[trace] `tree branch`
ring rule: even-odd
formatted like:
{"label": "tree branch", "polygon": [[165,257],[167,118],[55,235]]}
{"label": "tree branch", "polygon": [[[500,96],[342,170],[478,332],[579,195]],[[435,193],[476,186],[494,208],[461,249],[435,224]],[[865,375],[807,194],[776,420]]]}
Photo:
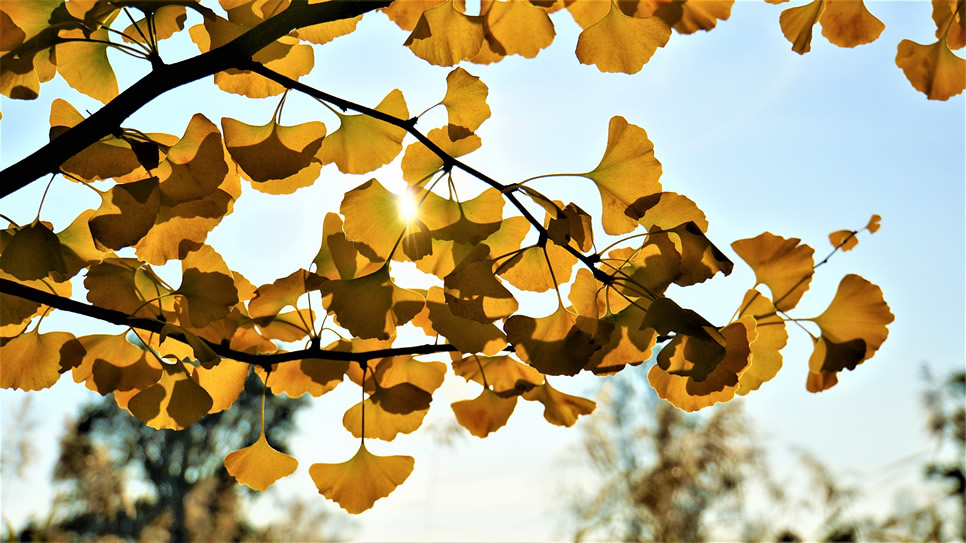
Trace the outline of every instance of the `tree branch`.
{"label": "tree branch", "polygon": [[[225,344],[214,343],[204,340],[218,356],[255,365],[266,369],[276,363],[311,358],[338,361],[350,361],[362,363],[375,359],[394,356],[431,354],[445,352],[457,352],[456,346],[448,344],[430,344],[355,352],[332,351],[314,346],[303,350],[266,354],[253,354],[232,349]],[[86,316],[117,325],[135,328],[156,333],[160,333],[165,323],[159,320],[129,316],[125,313],[80,302],[27,286],[11,280],[0,278],[0,292],[29,300],[72,313]],[[188,345],[187,339],[181,334],[171,334],[170,337]]]}
{"label": "tree branch", "polygon": [[321,23],[350,18],[390,5],[391,0],[333,0],[319,4],[294,3],[287,9],[254,27],[229,43],[203,54],[171,64],[161,64],[95,113],[23,159],[0,172],[0,199],[48,174],[56,173],[61,164],[90,145],[119,128],[122,122],[142,107],[164,93],[180,86],[227,69],[239,68],[261,49],[296,29]]}

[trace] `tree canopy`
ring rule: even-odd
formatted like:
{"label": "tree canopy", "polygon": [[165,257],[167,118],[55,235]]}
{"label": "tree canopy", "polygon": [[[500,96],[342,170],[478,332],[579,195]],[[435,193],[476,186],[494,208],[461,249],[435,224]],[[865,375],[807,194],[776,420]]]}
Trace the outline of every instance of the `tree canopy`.
{"label": "tree canopy", "polygon": [[[880,218],[831,234],[821,261],[802,240],[765,233],[730,244],[756,278],[728,323],[713,323],[664,295],[671,285],[688,287],[731,272],[735,265],[707,236],[709,223],[695,201],[661,186],[662,167],[645,129],[618,115],[608,120],[603,156],[580,173],[546,174],[517,181],[495,179],[463,157],[483,145],[476,131],[490,117],[486,84],[471,73],[473,63],[494,63],[511,54],[534,58],[555,37],[549,12],[565,8],[583,29],[576,45],[577,59],[604,72],[636,72],[677,34],[711,30],[730,15],[730,1],[552,2],[482,2],[477,15],[459,2],[229,1],[210,6],[183,0],[6,1],[1,7],[0,90],[8,98],[34,99],[55,75],[105,106],[86,117],[64,99],[52,102],[49,143],[0,173],[0,196],[59,175],[94,190],[101,205],[73,217],[42,218],[43,200],[32,223],[10,223],[0,236],[0,341],[3,387],[32,391],[52,386],[64,374],[117,402],[150,427],[181,430],[235,402],[252,367],[266,385],[262,393],[321,396],[347,379],[360,388],[361,402],[344,413],[343,424],[362,444],[347,462],[314,464],[309,472],[320,492],[354,514],[366,510],[406,480],[415,465],[411,456],[374,456],[364,442],[416,431],[449,369],[419,356],[449,352],[453,373],[483,387],[478,399],[451,404],[457,422],[482,438],[505,425],[519,399],[543,403],[547,422],[568,427],[595,408],[592,401],[559,392],[547,379],[587,372],[606,376],[657,357],[647,376],[659,396],[690,412],[755,391],[781,369],[787,322],[799,325],[815,342],[804,384],[813,393],[827,389],[878,351],[894,318],[879,287],[857,274],[845,274],[827,308],[817,315],[793,316],[817,268],[879,228]],[[228,265],[206,238],[247,190],[286,195],[316,182],[323,167],[362,176],[399,157],[406,190],[396,194],[372,178],[343,194],[340,211],[323,217],[321,242],[300,269],[258,287]],[[353,31],[362,15],[380,8],[409,35],[404,46],[431,64],[456,67],[446,74],[446,93],[435,103],[408,105],[401,91],[392,90],[375,106],[366,106],[299,81],[313,69],[313,48]],[[192,117],[180,137],[123,126],[129,115],[173,88],[210,76],[220,90],[253,98],[280,97],[271,119]],[[964,61],[949,51],[963,46],[964,2],[933,2],[936,44],[899,43],[896,63],[916,89],[933,99],[948,99],[966,87]],[[860,2],[818,0],[782,11],[780,25],[797,53],[807,53],[815,23],[832,43],[849,48],[876,39],[883,26]],[[250,445],[226,455],[225,467],[239,482],[261,490],[294,471],[298,461],[272,448],[263,433]],[[592,182],[600,196],[600,217],[534,188],[530,181],[559,174]],[[38,328],[54,308],[117,325],[111,333],[83,336]],[[290,93],[306,94],[339,120],[335,130],[316,119],[285,126],[280,118]],[[124,90],[118,88],[108,50],[126,53],[151,66],[146,76]],[[164,42],[193,22],[187,30],[200,54],[171,64],[163,60]],[[536,316],[518,301],[524,290],[556,296],[556,310]],[[406,261],[436,280],[430,288],[407,287],[392,270]],[[426,343],[397,343],[397,328],[410,323],[428,336]],[[424,130],[418,120],[436,106],[446,109],[447,123]],[[172,262],[180,263],[180,282],[165,281],[154,269]]]}

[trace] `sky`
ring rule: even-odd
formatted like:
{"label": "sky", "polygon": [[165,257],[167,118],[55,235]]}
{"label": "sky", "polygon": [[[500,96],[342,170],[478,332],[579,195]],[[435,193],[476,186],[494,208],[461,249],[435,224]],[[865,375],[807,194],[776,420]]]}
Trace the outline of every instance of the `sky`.
{"label": "sky", "polygon": [[[535,59],[512,57],[490,66],[462,65],[488,85],[492,116],[478,131],[484,145],[464,161],[505,184],[545,173],[589,171],[601,160],[610,117],[618,114],[647,131],[663,168],[663,189],[685,194],[699,205],[710,221],[709,237],[736,263],[734,274],[668,294],[716,323],[726,323],[755,276],[729,248],[732,241],[768,232],[809,242],[819,259],[832,249],[826,236],[834,230],[862,228],[873,213],[882,215],[882,229],[820,268],[795,315],[817,316],[829,302],[842,275],[856,273],[879,285],[896,318],[880,351],[826,392],[811,395],[804,387],[811,341],[793,328],[780,375],[742,401],[758,432],[776,453],[772,466],[778,474],[798,468],[780,451],[805,447],[839,472],[886,488],[873,497],[890,506],[893,492],[919,477],[916,466],[901,459],[928,460],[936,451],[925,433],[920,401],[922,364],[941,376],[964,365],[964,208],[966,111],[963,96],[935,103],[913,89],[893,61],[900,39],[932,43],[934,27],[928,2],[868,2],[887,28],[876,42],[850,50],[832,46],[816,30],[810,53],[798,56],[780,32],[778,17],[784,7],[738,1],[730,17],[711,32],[672,38],[637,75],[603,74],[578,62],[573,53],[579,29],[566,12],[553,15],[557,39]],[[423,430],[388,443],[366,443],[375,454],[409,454],[417,459],[410,480],[356,519],[360,540],[543,540],[567,538],[564,491],[581,473],[575,450],[581,431],[547,425],[539,407],[521,401],[508,425],[482,441],[465,433],[453,446],[437,446],[432,435],[453,423],[449,402],[475,397],[479,390],[452,375],[434,400]],[[317,252],[324,212],[338,209],[340,194],[374,177],[394,191],[403,187],[397,161],[365,176],[346,176],[327,165],[316,184],[289,196],[269,197],[246,189],[234,210],[208,238],[228,263],[258,286],[308,264]],[[401,89],[413,114],[442,99],[448,68],[430,66],[401,46],[407,35],[379,13],[366,16],[355,33],[316,49],[315,70],[302,81],[335,95],[373,106],[394,88]],[[2,515],[16,526],[31,514],[42,514],[50,501],[49,475],[66,415],[94,395],[65,377],[53,389],[31,393],[0,391],[4,434],[11,426],[11,410],[29,395],[37,422],[38,461],[22,481],[3,476]],[[358,443],[341,426],[342,411],[357,401],[357,392],[345,384],[301,412],[292,450],[301,463],[295,475],[276,483],[282,493],[315,495],[307,470],[313,462],[340,462],[350,457]],[[200,111],[217,124],[224,115],[255,125],[268,121],[277,100],[249,100],[219,92],[208,78],[160,97],[130,118],[124,126],[180,135],[192,114]],[[7,166],[46,141],[50,100],[63,95],[79,110],[95,110],[99,104],[74,93],[59,78],[43,87],[39,101],[2,101],[0,164]],[[97,206],[90,192],[56,179],[44,207],[43,218],[61,229],[81,210]],[[560,177],[535,182],[535,187],[599,216],[599,200],[589,180]],[[38,182],[0,201],[0,211],[21,223],[33,219],[44,187]],[[334,131],[336,118],[311,101],[290,95],[283,112],[284,125],[318,118]],[[597,378],[555,379],[554,387],[574,394],[594,394]],[[535,317],[555,308],[550,295],[525,297],[521,311]],[[58,322],[79,335],[105,330],[99,324],[67,316]],[[175,42],[161,52],[169,62],[192,51],[192,44]],[[427,130],[446,121],[436,109],[417,125]],[[122,89],[147,68],[132,65],[123,71]]]}

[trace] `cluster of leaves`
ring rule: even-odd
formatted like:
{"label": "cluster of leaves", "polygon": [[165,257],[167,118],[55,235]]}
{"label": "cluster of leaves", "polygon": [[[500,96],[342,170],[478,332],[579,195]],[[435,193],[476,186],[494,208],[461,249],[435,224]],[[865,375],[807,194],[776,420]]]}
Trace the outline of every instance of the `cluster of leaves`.
{"label": "cluster of leaves", "polygon": [[[757,278],[728,324],[716,325],[664,295],[670,285],[689,286],[732,271],[734,263],[707,238],[708,222],[695,202],[660,185],[662,169],[645,130],[618,116],[610,119],[602,158],[586,172],[566,175],[594,183],[603,206],[599,224],[577,204],[558,201],[522,181],[502,184],[458,159],[481,146],[477,130],[490,115],[487,85],[461,67],[448,72],[446,93],[437,104],[447,111],[447,123],[422,133],[399,89],[371,109],[298,82],[313,67],[313,47],[353,31],[361,15],[386,3],[289,0],[221,0],[224,16],[191,0],[7,0],[0,8],[3,33],[0,91],[13,98],[33,98],[56,71],[77,90],[108,104],[86,119],[64,100],[54,100],[50,111],[51,143],[3,171],[3,195],[50,172],[87,186],[102,202],[59,227],[41,218],[0,231],[0,387],[28,390],[50,387],[64,374],[115,401],[152,428],[181,430],[233,405],[253,367],[272,394],[321,396],[347,379],[359,387],[363,399],[344,414],[343,426],[362,442],[356,455],[343,463],[313,465],[309,471],[320,492],[354,514],[366,510],[404,481],[413,469],[413,457],[372,455],[364,439],[388,440],[419,428],[448,369],[444,363],[417,359],[421,354],[450,353],[454,374],[483,386],[479,397],[451,405],[458,423],[482,438],[505,425],[519,400],[540,402],[550,423],[569,427],[595,403],[552,388],[547,378],[586,371],[607,376],[645,362],[663,344],[647,377],[660,396],[690,412],[756,390],[780,370],[787,322],[817,324],[806,388],[823,391],[879,350],[893,318],[879,288],[858,275],[845,275],[827,310],[812,319],[789,316],[807,290],[816,267],[811,246],[767,232],[731,245],[755,273]],[[495,62],[506,55],[533,56],[554,37],[548,13],[565,6],[585,28],[577,45],[578,59],[606,71],[636,71],[675,29],[683,33],[710,28],[730,14],[731,2],[482,2],[481,15],[467,15],[460,2],[395,1],[385,12],[410,34],[406,45],[430,63]],[[402,155],[401,176],[409,188],[397,195],[373,178],[345,193],[339,211],[325,216],[321,243],[312,261],[269,284],[255,286],[225,261],[206,239],[247,188],[271,194],[288,194],[312,184],[329,163],[345,174],[366,174]],[[170,88],[209,75],[221,90],[254,98],[282,95],[271,120],[222,118],[220,126],[198,112],[180,137],[120,127],[126,116]],[[297,461],[270,446],[263,430],[254,444],[227,455],[224,466],[240,483],[262,490],[296,470]],[[119,332],[78,337],[63,331],[40,332],[40,322],[55,307],[121,326]],[[285,126],[280,119],[287,91],[305,92],[338,118],[334,132],[318,119]],[[203,19],[188,32],[202,54],[169,66],[160,59],[158,42],[184,29],[189,8]],[[150,74],[120,95],[107,54],[108,47],[142,58],[153,66]],[[523,315],[514,292],[555,293],[558,307],[547,316]],[[391,270],[397,262],[410,262],[437,282],[427,290],[399,285]],[[424,345],[399,345],[396,330],[410,322],[432,340]],[[153,267],[179,261],[183,275],[177,287],[162,279]],[[833,252],[855,246],[857,230],[832,233]],[[87,304],[71,299],[71,278],[83,272]],[[816,0],[818,13],[837,21],[834,1]],[[323,347],[322,334],[335,333],[339,339]],[[877,230],[877,215],[862,230]],[[598,250],[601,228],[609,244]]]}

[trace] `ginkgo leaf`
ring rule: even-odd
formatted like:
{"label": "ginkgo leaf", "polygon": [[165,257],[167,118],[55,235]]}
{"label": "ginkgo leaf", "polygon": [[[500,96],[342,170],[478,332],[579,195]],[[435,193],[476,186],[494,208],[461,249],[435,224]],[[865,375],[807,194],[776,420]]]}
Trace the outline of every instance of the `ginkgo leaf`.
{"label": "ginkgo leaf", "polygon": [[430,192],[417,192],[413,195],[421,200],[418,212],[418,218],[430,231],[430,236],[435,240],[450,240],[461,243],[476,245],[495,234],[504,227],[503,212],[505,201],[502,194],[495,189],[490,188],[485,190],[473,199],[460,201],[444,198]]}
{"label": "ginkgo leaf", "polygon": [[44,222],[35,221],[17,230],[0,255],[0,269],[21,280],[35,280],[45,278],[52,274],[66,275],[67,269],[60,240]]}
{"label": "ginkgo leaf", "polygon": [[638,365],[649,359],[657,338],[657,331],[642,324],[646,313],[637,305],[631,304],[618,312],[604,316],[598,324],[598,335],[601,348],[593,353],[585,368],[597,374],[615,373],[627,365]]}
{"label": "ginkgo leaf", "polygon": [[165,204],[169,206],[180,203],[202,199],[220,186],[230,172],[220,133],[216,125],[201,114],[195,114],[190,121],[181,139],[169,149],[165,160],[158,166],[157,173],[161,180],[159,186]]}
{"label": "ginkgo leaf", "polygon": [[853,47],[871,42],[877,39],[886,26],[867,10],[864,1],[826,0],[823,14],[821,15],[822,33],[830,42],[840,47]]}
{"label": "ginkgo leaf", "polygon": [[118,250],[135,244],[154,226],[160,206],[159,182],[155,176],[144,180],[114,186],[108,191],[101,194],[102,200],[101,204],[89,221],[90,233],[99,245],[107,249]]}
{"label": "ginkgo leaf", "polygon": [[180,296],[176,305],[180,322],[195,327],[203,327],[210,323],[227,315],[232,307],[239,301],[232,274],[222,258],[212,247],[205,245],[198,250],[190,253],[182,260],[182,283],[174,293]]}
{"label": "ginkgo leaf", "polygon": [[782,367],[782,357],[780,350],[786,346],[788,335],[783,319],[779,315],[775,314],[774,307],[769,299],[756,290],[752,289],[746,292],[741,304],[738,317],[749,315],[755,319],[756,324],[757,338],[751,345],[751,365],[739,378],[738,394],[745,395],[752,391],[758,389],[763,383],[772,379]]}
{"label": "ginkgo leaf", "polygon": [[325,124],[317,121],[312,121],[292,126],[283,126],[276,123],[274,118],[270,123],[260,126],[252,126],[230,118],[222,118],[225,144],[234,161],[239,165],[247,178],[253,182],[254,189],[273,194],[286,194],[313,183],[318,176],[321,166],[315,157],[326,134]]}
{"label": "ginkgo leaf", "polygon": [[507,397],[519,395],[530,390],[544,382],[544,376],[532,367],[515,360],[510,355],[494,356],[479,356],[474,354],[453,362],[452,366],[455,373],[469,381],[477,382],[501,397]]}
{"label": "ginkgo leaf", "polygon": [[936,37],[940,38],[945,34],[948,47],[954,51],[966,46],[966,5],[955,0],[935,0],[931,3],[933,8],[932,15],[933,20],[936,24]]}
{"label": "ginkgo leaf", "polygon": [[517,396],[512,396],[507,398],[498,396],[488,388],[484,388],[479,397],[472,400],[465,400],[452,403],[451,407],[455,415],[457,422],[465,428],[473,435],[480,438],[484,438],[493,432],[506,425],[517,403]]}
{"label": "ginkgo leaf", "polygon": [[278,314],[271,318],[260,318],[254,322],[263,337],[284,342],[293,342],[301,340],[308,336],[314,328],[315,318],[315,312],[307,308]]}
{"label": "ginkgo leaf", "polygon": [[619,235],[632,231],[637,224],[637,220],[627,215],[628,209],[640,199],[661,192],[660,178],[662,171],[661,163],[655,158],[653,146],[644,129],[628,123],[623,117],[615,116],[609,121],[608,140],[603,158],[595,169],[583,175],[593,180],[601,194],[602,206],[601,218],[605,232],[611,235]]}
{"label": "ginkgo leaf", "polygon": [[550,386],[548,381],[522,395],[524,399],[530,401],[537,401],[544,405],[544,418],[550,423],[558,426],[569,427],[574,425],[579,416],[592,414],[596,406],[595,402],[588,399],[563,393]]}
{"label": "ginkgo leaf", "polygon": [[146,350],[134,345],[126,339],[125,334],[117,335],[91,335],[78,338],[86,351],[82,362],[72,370],[74,382],[85,382],[87,388],[104,395],[117,391],[142,390],[157,382],[161,376],[162,368],[157,359]]}
{"label": "ginkgo leaf", "polygon": [[303,269],[299,269],[285,277],[278,279],[272,283],[258,287],[248,306],[249,315],[255,320],[264,319],[266,324],[270,317],[275,317],[284,307],[291,307],[296,308],[300,297],[310,291],[318,288],[324,281],[318,279],[316,275]]}
{"label": "ginkgo leaf", "polygon": [[579,36],[576,51],[577,59],[584,64],[595,65],[602,72],[637,73],[651,57],[658,47],[663,47],[668,41],[671,31],[667,24],[658,17],[651,17],[640,19],[627,16],[618,9],[616,3],[612,3],[607,15],[583,31]]}
{"label": "ginkgo leaf", "polygon": [[[496,256],[509,255],[518,250],[531,227],[528,220],[521,216],[511,216],[495,224],[497,230],[481,240],[473,240],[476,236],[490,230],[493,224],[475,224],[465,218],[465,212],[463,218],[450,227],[432,232],[433,253],[416,262],[417,268],[425,273],[431,274],[443,279],[455,271],[456,266],[462,263],[480,245],[486,245],[489,249],[489,253]],[[463,241],[438,239],[445,236],[462,239]],[[465,211],[465,205],[459,207]]]}
{"label": "ginkgo leaf", "polygon": [[343,425],[353,436],[391,441],[400,433],[408,434],[419,428],[425,416],[428,412],[432,397],[430,393],[410,383],[403,383],[387,388],[379,387],[367,398],[346,411],[343,418]]}
{"label": "ginkgo leaf", "polygon": [[813,27],[820,19],[827,4],[826,0],[813,0],[809,3],[801,6],[789,8],[783,11],[780,16],[780,26],[785,36],[793,45],[792,50],[800,54],[805,54],[810,50]]}
{"label": "ginkgo leaf", "polygon": [[357,453],[349,461],[339,464],[327,464],[321,463],[313,464],[309,469],[309,473],[321,494],[337,503],[349,513],[357,514],[371,508],[376,501],[387,496],[408,478],[413,469],[414,458],[406,456],[379,456],[371,454],[362,442]]}
{"label": "ginkgo leaf", "polygon": [[[169,38],[183,29],[187,15],[185,6],[179,5],[167,4],[150,11],[150,15],[144,18],[139,19],[133,24],[128,26],[124,31],[121,37],[124,41],[131,43],[136,42],[128,37],[149,36],[147,17],[150,17],[155,40],[161,40]],[[206,8],[201,6],[192,8],[203,13]],[[135,23],[140,31],[140,34],[135,27]]]}
{"label": "ginkgo leaf", "polygon": [[[659,17],[675,30],[683,34],[690,34],[700,30],[709,31],[717,25],[718,20],[728,20],[735,0],[686,0],[684,1],[659,1],[653,15]],[[638,17],[646,16],[639,9],[634,15]],[[646,13],[647,17],[653,13]]]}
{"label": "ginkgo leaf", "polygon": [[[409,223],[399,210],[404,197],[387,190],[377,179],[372,179],[345,193],[339,210],[345,218],[342,227],[348,240],[367,246],[371,251],[372,256],[383,260],[387,259],[403,233],[409,229]],[[418,220],[419,212],[411,219]],[[378,221],[371,220],[378,216]]]}
{"label": "ginkgo leaf", "polygon": [[45,389],[55,384],[62,374],[81,364],[86,351],[82,343],[71,334],[66,332],[51,332],[42,334],[35,329],[12,338],[0,338],[0,359],[2,363],[0,374],[0,388],[17,389],[28,391]]}
{"label": "ginkgo leaf", "polygon": [[389,272],[389,266],[385,266],[378,271],[366,276],[348,280],[329,281],[323,287],[322,292],[326,296],[323,302],[327,309],[336,316],[337,322],[355,336],[363,338],[387,339],[394,334],[397,326],[407,323],[422,310],[425,300],[420,294],[397,286],[392,282]]}
{"label": "ginkgo leaf", "polygon": [[535,318],[519,315],[511,316],[504,325],[508,340],[513,345],[518,356],[543,374],[552,375],[574,375],[583,369],[592,355],[600,346],[596,337],[596,319],[576,315],[567,310],[560,304],[555,312],[545,317]]}
{"label": "ginkgo leaf", "polygon": [[847,230],[839,230],[829,234],[829,240],[832,246],[843,251],[849,251],[858,245],[858,238],[855,231]]}
{"label": "ginkgo leaf", "polygon": [[183,363],[179,361],[172,364],[164,364],[160,380],[153,385],[139,392],[128,401],[127,406],[130,412],[152,428],[181,430],[199,421],[211,408],[213,404],[211,396],[200,386],[191,379]]}
{"label": "ginkgo leaf", "polygon": [[719,272],[729,276],[733,269],[733,262],[724,255],[707,237],[694,222],[689,222],[666,231],[664,234],[652,234],[652,237],[661,236],[666,236],[670,239],[680,256],[680,273],[674,280],[675,284],[682,286],[687,286],[702,282],[712,277]]}
{"label": "ginkgo leaf", "polygon": [[203,367],[193,368],[193,377],[196,381],[212,398],[212,405],[208,413],[216,413],[230,408],[244,390],[246,381],[252,369],[249,364],[229,359],[222,359],[214,366],[209,368]]}
{"label": "ginkgo leaf", "polygon": [[[324,164],[335,163],[339,170],[344,173],[362,174],[373,170],[393,160],[402,149],[402,141],[406,134],[406,130],[366,115],[339,115],[340,127],[324,139],[316,157]],[[395,88],[374,109],[402,120],[408,119],[409,114],[402,92]]]}
{"label": "ginkgo leaf", "polygon": [[[348,361],[343,361],[320,359],[302,359],[302,360],[287,362],[275,365],[267,379],[267,383],[271,389],[273,394],[286,394],[293,399],[307,393],[314,397],[318,397],[336,388],[343,380],[349,365]],[[336,348],[339,342],[325,348],[330,350]]]}
{"label": "ginkgo leaf", "polygon": [[87,289],[87,299],[96,306],[123,312],[136,317],[156,316],[162,311],[173,311],[173,299],[168,296],[171,292],[150,268],[133,258],[107,258],[91,266],[84,280],[84,285]]}
{"label": "ginkgo leaf", "polygon": [[[442,159],[421,142],[416,142],[408,146],[401,163],[403,174],[403,179],[414,185],[424,182],[443,167],[444,163]],[[435,128],[427,134],[428,139],[437,145],[446,153],[453,158],[465,155],[479,148],[482,144],[478,135],[471,134],[455,141],[451,139],[449,130],[441,128]]]}
{"label": "ginkgo leaf", "polygon": [[79,29],[71,30],[63,30],[58,33],[59,37],[71,40],[56,46],[57,70],[72,88],[105,104],[109,102],[119,94],[117,80],[108,58],[107,52],[110,35],[104,27],[91,32]]}
{"label": "ginkgo leaf", "polygon": [[498,327],[491,323],[484,323],[455,315],[447,304],[443,288],[433,286],[428,291],[425,309],[413,319],[413,324],[421,328],[429,335],[440,334],[461,352],[468,353],[481,353],[493,355],[500,351],[507,345],[506,336]]}
{"label": "ginkgo leaf", "polygon": [[894,317],[884,299],[880,288],[858,275],[848,274],[841,280],[833,300],[823,313],[812,320],[821,327],[822,335],[810,360],[810,367],[813,373],[821,371],[840,371],[846,368],[853,370],[857,365],[873,356],[888,336],[887,324],[893,321]]}
{"label": "ginkgo leaf", "polygon": [[297,469],[298,463],[297,459],[274,449],[268,442],[263,430],[255,443],[247,447],[231,452],[225,457],[224,464],[226,470],[238,482],[256,490],[265,491],[279,479],[289,476]]}
{"label": "ginkgo leaf", "polygon": [[[48,306],[16,296],[0,293],[0,337],[12,337],[24,330],[27,322],[35,316],[52,309]],[[72,292],[72,283],[68,281],[58,283],[45,280],[24,281],[16,280],[21,284],[48,292],[68,299]],[[0,269],[0,278],[11,280],[17,279]]]}
{"label": "ginkgo leaf", "polygon": [[930,100],[946,100],[961,93],[966,87],[966,60],[959,57],[951,51],[945,39],[940,39],[931,45],[924,45],[908,40],[902,40],[898,45],[896,63],[903,71],[915,89],[927,95]]}
{"label": "ginkgo leaf", "polygon": [[409,384],[431,394],[443,383],[446,371],[446,365],[441,362],[423,362],[416,360],[411,356],[395,356],[379,360],[374,373],[374,378],[383,389],[387,389],[403,384]]}
{"label": "ginkgo leaf", "polygon": [[484,34],[481,16],[470,16],[458,10],[453,0],[449,0],[439,5],[424,11],[404,44],[417,56],[432,64],[440,66],[450,66],[475,56],[483,45]]}
{"label": "ginkgo leaf", "polygon": [[880,226],[881,217],[877,214],[873,214],[870,219],[865,228],[868,231],[873,234],[879,230]]}
{"label": "ginkgo leaf", "polygon": [[537,292],[545,292],[569,281],[577,258],[565,249],[551,241],[547,241],[545,247],[535,246],[527,248],[500,264],[500,275],[512,285],[522,290]]}
{"label": "ginkgo leaf", "polygon": [[590,215],[574,203],[561,208],[556,218],[551,218],[546,226],[548,233],[548,237],[560,246],[566,246],[573,243],[576,248],[583,252],[589,252],[593,247],[593,235],[592,220]]}
{"label": "ginkgo leaf", "polygon": [[67,270],[63,276],[65,280],[76,275],[79,271],[87,268],[105,257],[106,253],[97,247],[91,233],[89,221],[94,214],[94,210],[87,210],[77,215],[68,227],[56,234],[61,244],[61,250]]}
{"label": "ginkgo leaf", "polygon": [[352,18],[336,20],[300,28],[296,32],[299,38],[319,45],[323,45],[337,38],[354,32],[358,23],[362,19],[361,15]]}
{"label": "ginkgo leaf", "polygon": [[497,61],[508,55],[519,55],[525,58],[533,58],[543,49],[551,44],[555,36],[554,27],[546,11],[528,2],[512,2],[491,1],[482,3],[481,10],[483,17],[485,41],[480,53],[471,59],[471,62],[484,64]]}
{"label": "ginkgo leaf", "polygon": [[[488,93],[488,88],[479,78],[470,74],[462,68],[458,67],[447,75],[447,91],[441,103],[446,108],[448,116],[448,135],[450,140],[455,141],[466,137],[475,132],[484,121],[490,117],[491,112],[486,100]],[[398,2],[393,5],[403,4]]]}
{"label": "ginkgo leaf", "polygon": [[394,2],[387,7],[382,9],[389,19],[396,23],[403,30],[412,31],[424,11],[441,4],[446,0],[408,0],[404,2]]}
{"label": "ginkgo leaf", "polygon": [[162,342],[169,336],[175,336],[187,343],[191,350],[194,357],[204,368],[209,369],[219,362],[220,358],[209,345],[204,342],[201,338],[182,327],[171,323],[165,323],[163,326],[159,335]]}
{"label": "ginkgo leaf", "polygon": [[708,222],[705,215],[694,202],[685,196],[672,192],[662,192],[646,196],[632,203],[624,213],[629,217],[636,220],[649,231],[654,228],[663,229],[670,229],[684,223],[691,222],[695,223],[702,232],[707,232]]}
{"label": "ginkgo leaf", "polygon": [[814,272],[813,249],[796,238],[786,238],[765,232],[756,237],[739,240],[732,243],[732,248],[756,273],[756,284],[765,284],[770,289],[776,308],[785,311],[794,308],[808,289]]}
{"label": "ginkgo leaf", "polygon": [[382,266],[381,262],[377,264],[365,256],[354,243],[348,241],[344,232],[342,219],[337,213],[328,212],[323,221],[322,243],[318,252],[313,261],[316,267],[314,274],[327,279],[350,279],[372,273]]}
{"label": "ginkgo leaf", "polygon": [[[85,180],[103,179],[122,176],[139,170],[140,163],[129,142],[109,134],[62,163],[60,168]],[[52,101],[49,118],[50,130],[50,139],[54,140],[68,129],[80,123],[84,118],[74,107],[63,99],[58,98]],[[142,167],[138,173],[146,173]]]}
{"label": "ginkgo leaf", "polygon": [[699,382],[688,376],[668,373],[659,365],[653,366],[648,374],[648,380],[659,396],[679,408],[691,412],[717,403],[732,400],[739,385],[740,376],[749,368],[751,353],[750,345],[757,339],[754,319],[750,316],[745,316],[722,329],[720,334],[725,338],[726,350],[724,355],[704,380]]}
{"label": "ginkgo leaf", "polygon": [[494,263],[489,256],[490,249],[485,243],[475,247],[444,280],[444,291],[446,302],[454,315],[484,323],[490,323],[498,319],[508,317],[517,311],[519,304],[509,290],[504,287],[493,271]]}

